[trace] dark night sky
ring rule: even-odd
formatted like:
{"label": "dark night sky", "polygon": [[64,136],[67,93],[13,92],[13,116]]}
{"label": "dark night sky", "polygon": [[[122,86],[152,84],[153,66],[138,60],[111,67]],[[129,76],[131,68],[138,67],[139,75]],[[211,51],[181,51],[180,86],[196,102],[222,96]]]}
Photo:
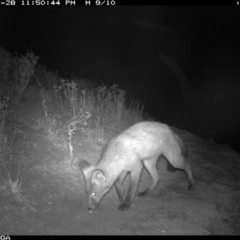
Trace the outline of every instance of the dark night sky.
{"label": "dark night sky", "polygon": [[[25,54],[28,48],[32,47],[35,54],[40,55],[40,62],[50,68],[63,72],[75,73],[81,75],[107,74],[111,76],[120,72],[126,72],[125,74],[134,74],[143,68],[154,72],[160,65],[158,58],[158,47],[167,52],[172,51],[177,58],[183,69],[190,78],[200,78],[210,71],[224,65],[227,71],[236,68],[236,62],[240,56],[240,33],[239,28],[240,16],[238,7],[194,7],[138,6],[94,7],[75,6],[76,7],[18,7],[12,8],[0,7],[0,25],[1,33],[0,46],[4,47],[9,51],[15,51]],[[169,27],[174,32],[170,34],[165,31],[159,31],[142,27],[133,23],[144,22]]]}
{"label": "dark night sky", "polygon": [[[39,63],[52,70],[56,70],[63,76],[67,74],[87,77],[99,83],[103,82],[108,85],[114,83],[129,89],[148,104],[154,106],[156,112],[161,110],[157,106],[167,105],[178,98],[179,86],[173,73],[159,60],[159,49],[167,54],[173,54],[181,68],[186,74],[193,88],[200,97],[205,96],[205,101],[212,101],[217,110],[217,116],[214,121],[221,119],[220,129],[227,125],[232,125],[231,130],[236,127],[240,119],[235,117],[236,112],[240,110],[237,101],[240,89],[240,10],[238,6],[219,7],[187,6],[178,7],[172,6],[126,6],[104,7],[92,7],[76,6],[74,7],[0,7],[0,46],[11,52],[17,52],[25,55],[27,50],[32,47],[34,53],[40,57]],[[138,24],[139,22],[158,25],[164,28],[162,30],[150,29]]]}

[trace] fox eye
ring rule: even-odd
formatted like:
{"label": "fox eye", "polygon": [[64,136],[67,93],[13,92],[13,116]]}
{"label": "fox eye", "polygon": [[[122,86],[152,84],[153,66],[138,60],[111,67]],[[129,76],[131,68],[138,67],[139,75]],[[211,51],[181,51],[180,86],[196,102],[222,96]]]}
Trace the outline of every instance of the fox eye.
{"label": "fox eye", "polygon": [[95,192],[91,192],[91,194],[90,195],[94,197],[96,196],[96,193]]}

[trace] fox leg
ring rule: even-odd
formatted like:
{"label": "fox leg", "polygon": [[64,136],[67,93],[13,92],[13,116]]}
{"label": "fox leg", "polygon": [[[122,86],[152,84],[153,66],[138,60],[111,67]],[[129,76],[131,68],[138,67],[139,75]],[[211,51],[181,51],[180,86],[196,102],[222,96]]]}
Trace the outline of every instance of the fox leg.
{"label": "fox leg", "polygon": [[185,172],[187,176],[189,183],[188,190],[193,190],[195,186],[194,181],[194,180],[191,169],[190,165],[186,162],[185,163],[183,168],[182,168]]}
{"label": "fox leg", "polygon": [[127,195],[123,203],[119,205],[118,210],[124,211],[125,210],[129,209],[136,195],[137,190],[143,166],[141,164],[139,167],[135,167],[134,169],[135,170],[130,172],[131,177],[130,184],[128,190]]}
{"label": "fox leg", "polygon": [[151,183],[147,188],[145,191],[138,193],[139,198],[140,197],[143,197],[147,195],[154,189],[157,184],[159,180],[159,176],[157,170],[156,165],[158,157],[156,157],[151,159],[145,160],[143,161],[144,165],[149,173],[151,177]]}
{"label": "fox leg", "polygon": [[115,183],[115,187],[119,198],[120,203],[123,203],[125,198],[125,193],[124,188],[122,184],[124,179],[126,176],[128,172],[122,172],[118,178]]}
{"label": "fox leg", "polygon": [[169,151],[166,155],[166,157],[169,161],[173,167],[183,170],[186,174],[189,182],[188,190],[193,190],[194,188],[194,180],[191,168],[189,164],[187,162],[185,158],[181,153],[180,157],[179,154],[173,154],[170,152]]}

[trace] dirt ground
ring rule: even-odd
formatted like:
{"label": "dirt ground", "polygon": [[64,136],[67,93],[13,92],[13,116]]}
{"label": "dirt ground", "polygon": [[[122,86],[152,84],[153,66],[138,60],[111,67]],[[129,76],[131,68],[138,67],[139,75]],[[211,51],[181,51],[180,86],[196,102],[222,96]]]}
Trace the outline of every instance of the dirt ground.
{"label": "dirt ground", "polygon": [[[240,155],[225,145],[218,145],[211,141],[203,140],[186,131],[179,131],[179,134],[186,143],[189,150],[188,160],[192,168],[196,184],[195,191],[187,191],[188,181],[183,171],[167,172],[165,160],[161,160],[158,166],[160,179],[159,183],[150,196],[142,199],[136,198],[129,210],[120,212],[117,208],[119,204],[118,198],[114,187],[104,198],[98,208],[89,213],[87,209],[87,202],[84,179],[76,163],[67,161],[63,150],[63,143],[54,139],[50,139],[44,131],[33,129],[29,127],[20,127],[17,142],[22,143],[24,134],[26,141],[25,158],[27,165],[22,177],[21,191],[15,194],[5,191],[0,191],[0,235],[102,235],[227,235],[240,234]],[[77,132],[73,140],[74,152],[75,156],[89,160],[93,163],[97,161],[104,143],[94,145],[82,132]],[[25,103],[16,105],[11,107],[17,117],[21,117],[23,122],[30,122],[30,119],[44,118],[40,102],[30,101]],[[144,170],[140,182],[139,191],[145,188],[149,181],[149,176]],[[128,180],[124,183],[127,187]]]}

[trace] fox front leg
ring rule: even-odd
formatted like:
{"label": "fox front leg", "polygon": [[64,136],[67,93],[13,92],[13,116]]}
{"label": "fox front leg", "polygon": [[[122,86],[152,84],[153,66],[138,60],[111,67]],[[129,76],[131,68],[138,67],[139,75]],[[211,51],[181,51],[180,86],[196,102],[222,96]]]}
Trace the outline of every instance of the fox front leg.
{"label": "fox front leg", "polygon": [[137,190],[139,182],[139,180],[141,175],[142,165],[140,168],[136,169],[134,169],[134,172],[131,172],[131,179],[127,195],[123,203],[119,205],[118,210],[124,211],[125,210],[129,209],[136,195]]}
{"label": "fox front leg", "polygon": [[127,172],[122,172],[118,178],[115,183],[115,187],[119,198],[120,203],[123,203],[125,199],[125,195],[126,197],[123,185],[123,181],[125,178],[127,174]]}

